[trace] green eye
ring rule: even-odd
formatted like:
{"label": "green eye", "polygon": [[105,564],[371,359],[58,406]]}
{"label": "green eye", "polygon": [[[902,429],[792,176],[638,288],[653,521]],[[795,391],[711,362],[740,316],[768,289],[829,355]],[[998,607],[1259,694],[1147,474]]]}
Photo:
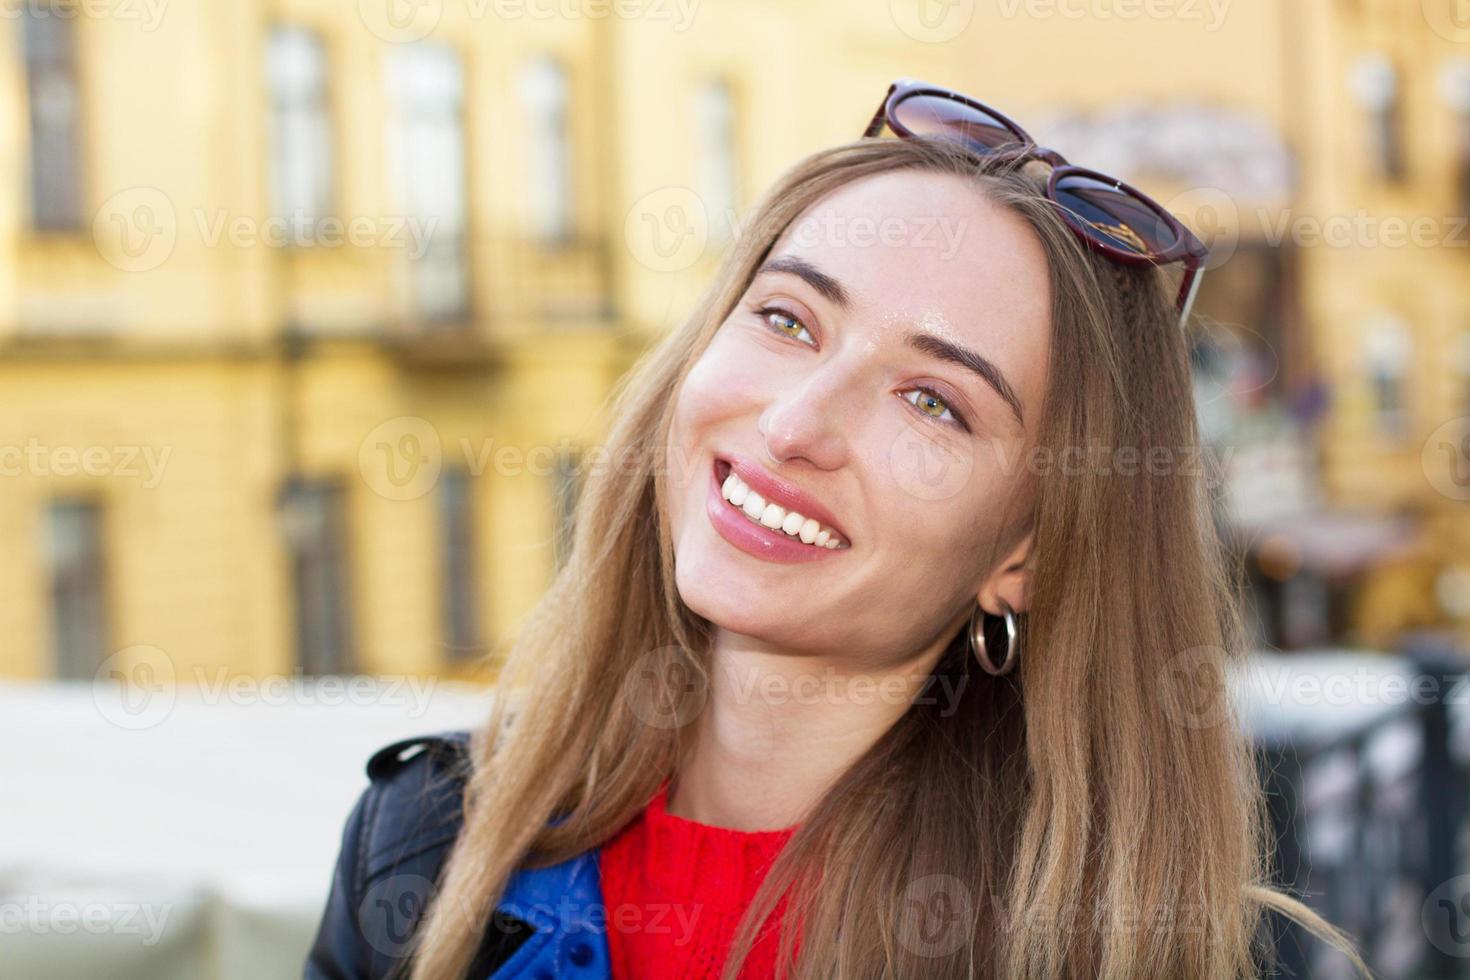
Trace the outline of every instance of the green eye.
{"label": "green eye", "polygon": [[[811,335],[799,319],[779,308],[766,307],[756,311],[762,320],[772,331],[794,339],[801,339],[800,332],[806,332],[809,339]],[[787,321],[787,325],[776,325],[775,321]]]}
{"label": "green eye", "polygon": [[[910,390],[904,397],[926,416],[944,424],[966,428],[964,422],[938,393],[928,388],[918,387]],[[908,397],[913,394],[918,397]]]}
{"label": "green eye", "polygon": [[[943,413],[947,408],[942,400],[933,395],[925,395],[921,389],[920,394],[924,396],[917,403],[921,410],[936,417],[942,417]],[[940,406],[939,411],[931,413],[930,408],[935,405]]]}

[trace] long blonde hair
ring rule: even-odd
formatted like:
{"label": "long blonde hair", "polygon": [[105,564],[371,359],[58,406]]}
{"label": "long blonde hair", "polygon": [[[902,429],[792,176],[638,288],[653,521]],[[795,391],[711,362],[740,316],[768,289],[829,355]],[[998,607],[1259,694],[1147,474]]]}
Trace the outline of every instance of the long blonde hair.
{"label": "long blonde hair", "polygon": [[[1213,531],[1209,488],[1198,472],[1177,466],[1168,474],[1122,478],[1100,466],[1038,480],[1033,514],[1035,571],[1017,672],[1001,679],[977,672],[962,629],[934,667],[935,678],[963,681],[956,705],[920,697],[818,800],[775,863],[742,922],[723,977],[733,978],[769,913],[786,893],[780,951],[792,977],[1235,978],[1254,976],[1267,951],[1260,926],[1266,908],[1284,913],[1343,950],[1367,974],[1346,936],[1268,883],[1262,795],[1246,741],[1231,718],[1223,670],[1245,652],[1233,573]],[[667,510],[670,468],[665,444],[678,388],[784,229],[810,205],[854,178],[901,169],[964,174],[980,194],[1026,218],[1047,253],[1053,297],[1050,369],[1038,444],[1056,454],[1069,446],[1179,453],[1199,445],[1186,346],[1159,269],[1112,264],[1083,247],[1039,193],[1033,168],[985,160],[932,140],[866,139],[817,152],[792,167],[758,202],[691,318],[649,350],[614,390],[608,439],[584,478],[569,556],[508,653],[495,710],[476,737],[462,829],[417,939],[413,980],[460,980],[514,868],[553,864],[605,843],[638,814],[688,751],[695,726],[678,714],[690,681],[706,681],[713,625],[684,606],[675,586]],[[924,914],[936,905],[954,916],[944,937],[925,931]]]}

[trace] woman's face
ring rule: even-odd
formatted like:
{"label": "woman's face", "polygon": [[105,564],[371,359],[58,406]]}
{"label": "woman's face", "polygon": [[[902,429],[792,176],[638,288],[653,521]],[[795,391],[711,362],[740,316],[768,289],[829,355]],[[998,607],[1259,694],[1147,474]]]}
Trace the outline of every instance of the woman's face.
{"label": "woman's face", "polygon": [[[775,650],[838,655],[846,662],[878,667],[914,656],[917,644],[946,640],[982,595],[1025,609],[1023,561],[1031,541],[1023,526],[1033,493],[1022,455],[1034,437],[1048,370],[1050,290],[1045,253],[1024,219],[988,201],[960,176],[902,170],[852,181],[815,204],[787,229],[679,390],[669,440],[669,501],[678,587],[684,602],[715,625]],[[745,494],[739,508],[724,498],[725,488],[742,498],[728,465],[766,505]],[[844,547],[834,550],[803,539],[834,529]]]}

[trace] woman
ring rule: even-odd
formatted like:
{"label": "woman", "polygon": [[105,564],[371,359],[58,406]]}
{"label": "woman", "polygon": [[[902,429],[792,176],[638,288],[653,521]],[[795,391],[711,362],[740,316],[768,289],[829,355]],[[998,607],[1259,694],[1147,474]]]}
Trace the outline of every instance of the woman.
{"label": "woman", "polygon": [[[348,823],[336,880],[308,976],[406,975],[418,980],[523,976],[692,976],[895,977],[1242,978],[1261,970],[1264,911],[1285,912],[1359,961],[1340,932],[1267,884],[1260,793],[1246,744],[1231,721],[1222,669],[1243,651],[1241,628],[1201,473],[1184,330],[1204,247],[1158,206],[1127,186],[1072,167],[978,102],[917,81],[892,86],[866,137],[803,159],[759,203],[699,308],[620,383],[606,453],[590,470],[576,516],[574,549],[511,651],[494,716],[480,733],[388,746],[369,765],[374,781]],[[1185,263],[1177,298],[1166,288],[1164,265]]]}

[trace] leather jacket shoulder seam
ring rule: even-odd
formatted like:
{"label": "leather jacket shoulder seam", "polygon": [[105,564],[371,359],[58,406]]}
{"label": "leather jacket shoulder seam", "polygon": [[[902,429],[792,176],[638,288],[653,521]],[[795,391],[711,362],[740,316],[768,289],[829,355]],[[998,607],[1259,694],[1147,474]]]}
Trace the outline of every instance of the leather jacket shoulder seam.
{"label": "leather jacket shoulder seam", "polygon": [[[364,862],[365,881],[369,884],[386,874],[390,873],[405,863],[410,862],[435,849],[453,843],[458,834],[446,834],[417,844],[412,850],[407,850],[400,854],[393,855],[391,859]],[[384,856],[379,854],[380,859]]]}
{"label": "leather jacket shoulder seam", "polygon": [[[469,777],[470,759],[463,746],[468,733],[451,733],[447,736],[428,736],[396,742],[374,754],[378,762],[372,778],[370,817],[371,832],[365,837],[360,859],[363,886],[385,872],[455,839],[463,827],[463,798]],[[405,759],[396,757],[417,745],[418,749]]]}
{"label": "leather jacket shoulder seam", "polygon": [[353,875],[358,897],[364,893],[369,876],[368,867],[371,857],[372,843],[376,838],[376,832],[382,794],[380,787],[372,786],[369,790],[365,818],[360,828],[357,856]]}

